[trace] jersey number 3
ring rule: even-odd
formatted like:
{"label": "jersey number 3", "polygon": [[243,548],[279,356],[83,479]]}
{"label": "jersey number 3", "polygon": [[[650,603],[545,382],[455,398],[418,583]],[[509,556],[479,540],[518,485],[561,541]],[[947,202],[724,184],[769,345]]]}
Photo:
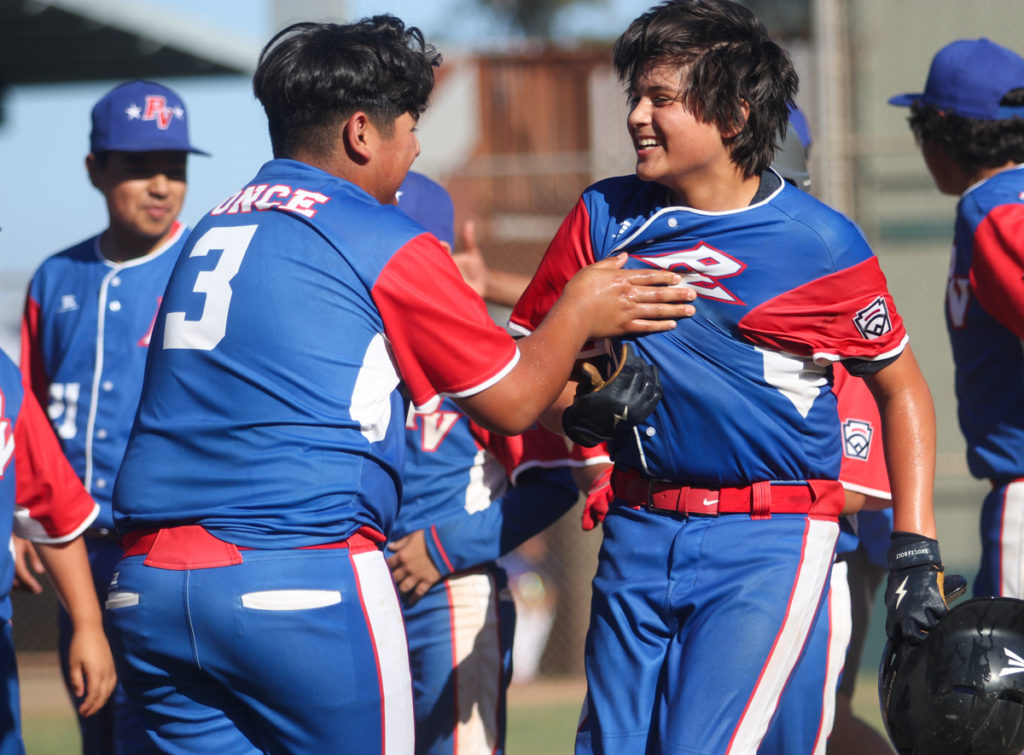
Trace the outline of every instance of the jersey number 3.
{"label": "jersey number 3", "polygon": [[200,319],[187,321],[185,312],[167,312],[163,344],[163,349],[193,349],[209,351],[216,347],[225,335],[232,292],[230,282],[237,273],[257,227],[256,225],[211,228],[195,244],[189,255],[193,257],[205,256],[212,251],[221,251],[220,257],[212,269],[199,272],[193,289],[195,293],[205,294],[205,302]]}

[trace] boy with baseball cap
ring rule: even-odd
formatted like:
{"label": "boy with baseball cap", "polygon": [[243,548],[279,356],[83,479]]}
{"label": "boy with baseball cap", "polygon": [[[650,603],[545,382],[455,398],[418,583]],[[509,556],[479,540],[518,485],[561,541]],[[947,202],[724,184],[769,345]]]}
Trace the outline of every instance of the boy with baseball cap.
{"label": "boy with baseball cap", "polygon": [[[21,367],[25,383],[46,410],[66,456],[101,510],[85,534],[96,590],[102,603],[115,565],[123,552],[113,533],[111,495],[139,399],[150,331],[172,268],[188,232],[178,218],[186,192],[186,162],[188,153],[208,154],[191,145],[185,104],[176,92],[156,82],[134,80],[111,89],[92,107],[90,147],[85,163],[92,184],[105,196],[109,226],[102,232],[45,260],[30,283],[23,319]],[[131,752],[146,747],[142,726],[137,722],[119,685],[115,694],[98,715],[80,719],[85,753]],[[68,616],[61,608],[59,617],[62,661],[67,674]],[[30,589],[38,591],[38,583],[20,558],[17,578]]]}
{"label": "boy with baseball cap", "polygon": [[[682,273],[701,299],[695,314],[671,331],[629,340],[639,357],[657,367],[664,397],[647,419],[610,437],[612,502],[604,521],[585,656],[588,688],[576,741],[576,754],[633,752],[754,753],[815,751],[823,688],[779,708],[798,663],[826,663],[807,643],[827,587],[844,499],[839,477],[841,450],[832,365],[839,362],[866,380],[878,404],[890,469],[897,535],[890,546],[887,632],[918,642],[946,611],[932,503],[934,420],[931,399],[877,260],[854,223],[785,181],[771,167],[798,86],[791,60],[747,7],[729,0],[670,0],[636,18],[614,45],[614,66],[628,93],[628,128],[636,155],[635,175],[611,177],[586,189],[552,241],[533,280],[514,310],[510,323],[525,334],[538,328],[569,276],[589,263],[626,252],[628,268],[667,268]],[[770,726],[800,727],[800,743],[790,747],[765,738]]]}
{"label": "boy with baseball cap", "polygon": [[1024,598],[1024,575],[1020,556],[1024,541],[1024,360],[1020,347],[1024,332],[1024,176],[1024,58],[1012,50],[984,38],[954,41],[935,53],[923,92],[895,95],[889,104],[910,107],[909,123],[937,188],[944,194],[959,195],[946,300],[946,317],[955,365],[960,424],[967,443],[968,464],[972,475],[992,482],[981,511],[982,560],[974,586],[974,595]]}

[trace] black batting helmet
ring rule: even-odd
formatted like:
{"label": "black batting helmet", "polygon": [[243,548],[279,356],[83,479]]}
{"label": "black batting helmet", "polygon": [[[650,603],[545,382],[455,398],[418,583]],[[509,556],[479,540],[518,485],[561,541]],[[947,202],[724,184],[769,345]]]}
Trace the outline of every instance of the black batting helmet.
{"label": "black batting helmet", "polygon": [[1024,601],[1007,598],[977,598],[952,607],[922,643],[889,642],[885,649],[879,676],[879,694],[881,711],[887,732],[900,755],[971,755],[1019,755],[1024,749]]}

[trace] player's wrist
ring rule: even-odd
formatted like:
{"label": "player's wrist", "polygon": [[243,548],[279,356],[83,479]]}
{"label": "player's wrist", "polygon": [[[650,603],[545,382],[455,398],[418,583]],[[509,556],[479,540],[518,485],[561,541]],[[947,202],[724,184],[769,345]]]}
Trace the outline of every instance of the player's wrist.
{"label": "player's wrist", "polygon": [[894,531],[891,536],[888,552],[888,566],[891,571],[898,571],[920,566],[931,566],[942,570],[942,564],[938,541],[920,534],[900,531]]}

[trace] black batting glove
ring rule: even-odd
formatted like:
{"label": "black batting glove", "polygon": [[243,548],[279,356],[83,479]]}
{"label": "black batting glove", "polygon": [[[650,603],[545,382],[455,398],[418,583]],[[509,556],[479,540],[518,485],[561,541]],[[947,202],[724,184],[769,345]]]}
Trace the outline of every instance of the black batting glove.
{"label": "black batting glove", "polygon": [[886,631],[889,638],[896,641],[902,638],[912,643],[921,642],[949,609],[944,595],[943,570],[937,541],[918,534],[898,531],[892,534],[888,555],[889,574],[885,598],[887,611]]}
{"label": "black batting glove", "polygon": [[566,435],[580,446],[592,447],[612,439],[615,435],[644,421],[654,410],[663,395],[657,367],[636,356],[630,344],[623,344],[617,367],[610,376],[604,378],[598,368],[589,363],[583,363],[573,404],[562,413],[562,425]]}

